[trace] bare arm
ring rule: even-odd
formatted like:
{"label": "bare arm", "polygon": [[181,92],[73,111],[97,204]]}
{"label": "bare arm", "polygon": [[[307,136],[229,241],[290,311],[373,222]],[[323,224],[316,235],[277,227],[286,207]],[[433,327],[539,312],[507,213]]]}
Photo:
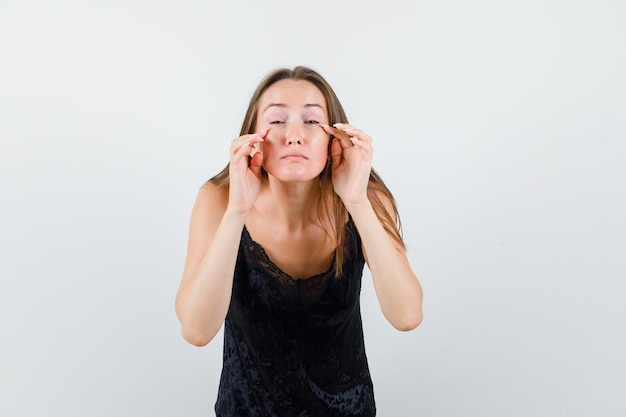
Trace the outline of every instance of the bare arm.
{"label": "bare arm", "polygon": [[[382,311],[387,320],[398,330],[407,331],[415,328],[422,322],[422,291],[421,286],[409,263],[405,250],[398,245],[383,227],[378,218],[369,200],[347,207],[356,225],[359,232],[379,303]],[[392,215],[393,213],[390,203],[386,201],[390,205],[386,208]]]}
{"label": "bare arm", "polygon": [[248,161],[253,146],[264,139],[262,133],[243,136],[234,140],[231,145],[230,168],[230,185],[228,190],[209,183],[204,185],[199,192],[191,217],[187,254],[183,275],[176,298],[175,306],[177,315],[181,324],[183,337],[192,344],[199,346],[207,345],[219,330],[227,314],[231,298],[234,272],[241,235],[246,218],[258,195],[260,188],[263,153],[258,152]]}
{"label": "bare arm", "polygon": [[[373,150],[371,138],[363,132],[348,124],[336,124],[334,128],[323,124],[322,129],[336,137],[331,145],[331,158],[333,169],[333,184],[335,191],[341,198],[352,217],[360,234],[368,265],[371,271],[376,292],[383,314],[394,327],[400,330],[412,330],[422,322],[422,288],[409,263],[404,249],[399,246],[381,224],[372,205],[367,196],[367,191]],[[392,203],[384,194],[379,196],[389,214],[394,215]]]}
{"label": "bare arm", "polygon": [[227,197],[224,191],[211,184],[206,184],[200,189],[191,217],[187,257],[181,282],[176,299],[176,312],[181,323],[183,336],[189,343],[199,346],[208,344],[219,330],[227,314],[231,296],[234,271],[241,233],[245,220],[245,216],[228,213],[225,208]]}

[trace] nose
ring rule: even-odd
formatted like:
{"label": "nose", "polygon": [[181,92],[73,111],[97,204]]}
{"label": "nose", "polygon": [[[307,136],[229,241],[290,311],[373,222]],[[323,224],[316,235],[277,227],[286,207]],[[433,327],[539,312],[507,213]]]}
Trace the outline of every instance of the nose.
{"label": "nose", "polygon": [[298,124],[293,122],[285,132],[285,141],[287,145],[303,145],[304,133],[300,126],[296,125]]}

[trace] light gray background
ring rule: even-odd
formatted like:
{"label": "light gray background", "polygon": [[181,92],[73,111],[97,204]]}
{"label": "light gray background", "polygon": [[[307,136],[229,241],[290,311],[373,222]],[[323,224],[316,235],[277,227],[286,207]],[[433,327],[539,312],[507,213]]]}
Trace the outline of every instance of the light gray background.
{"label": "light gray background", "polygon": [[626,81],[626,3],[618,0],[505,1],[451,0],[365,2],[356,0],[290,1],[0,1],[0,416],[212,416],[221,366],[221,333],[207,348],[193,348],[182,340],[172,306],[183,265],[189,214],[199,185],[225,165],[229,143],[237,134],[249,96],[261,77],[278,66],[311,65],[328,78],[346,107],[351,121],[374,137],[376,167],[397,197],[411,260],[425,290],[425,321],[414,333],[398,333],[385,322],[376,303],[369,273],[364,274],[363,306],[367,345],[380,416],[623,416],[626,412],[626,284]]}

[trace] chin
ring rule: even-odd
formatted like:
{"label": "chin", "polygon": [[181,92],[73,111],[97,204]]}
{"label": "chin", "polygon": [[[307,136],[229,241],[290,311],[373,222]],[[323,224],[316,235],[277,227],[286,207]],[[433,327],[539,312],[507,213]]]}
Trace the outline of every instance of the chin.
{"label": "chin", "polygon": [[279,181],[288,183],[289,182],[308,182],[319,179],[321,171],[316,173],[314,172],[274,172],[266,170],[268,173],[268,175]]}
{"label": "chin", "polygon": [[319,176],[312,176],[314,177],[308,176],[274,176],[275,179],[281,182],[288,183],[300,183],[309,182],[313,180],[315,180],[319,178]]}
{"label": "chin", "polygon": [[281,163],[275,164],[268,164],[264,165],[265,171],[272,177],[277,180],[284,182],[307,182],[318,179],[327,164],[321,165],[320,163],[314,164],[310,163],[302,164],[285,164]]}

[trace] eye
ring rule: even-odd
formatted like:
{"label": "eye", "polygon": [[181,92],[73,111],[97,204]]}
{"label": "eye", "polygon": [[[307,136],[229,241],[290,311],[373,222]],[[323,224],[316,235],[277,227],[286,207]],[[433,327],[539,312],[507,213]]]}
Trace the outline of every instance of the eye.
{"label": "eye", "polygon": [[275,121],[271,121],[270,124],[274,125],[278,124],[282,124],[285,123],[281,120],[273,120]]}
{"label": "eye", "polygon": [[316,120],[310,119],[312,120],[308,120],[304,123],[309,124],[318,124],[320,123]]}

